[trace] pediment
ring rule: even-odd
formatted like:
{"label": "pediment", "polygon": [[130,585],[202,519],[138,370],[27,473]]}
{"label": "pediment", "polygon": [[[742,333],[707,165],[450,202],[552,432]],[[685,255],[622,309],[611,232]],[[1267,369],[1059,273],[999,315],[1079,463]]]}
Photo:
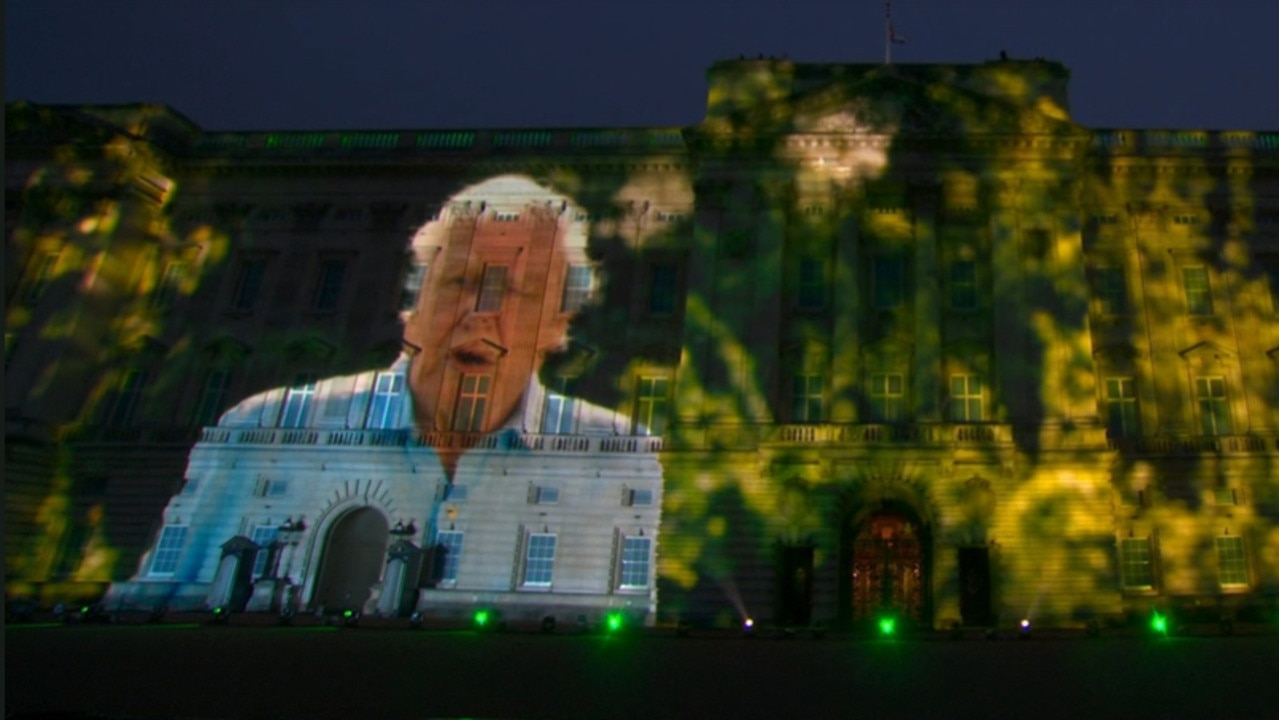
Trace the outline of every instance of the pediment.
{"label": "pediment", "polygon": [[853,81],[834,83],[744,110],[729,120],[737,128],[803,134],[902,135],[1031,134],[1071,135],[1084,131],[1067,119],[1062,110],[1060,117],[1048,113],[1029,103],[1022,105],[939,80],[932,81],[896,75],[890,67]]}
{"label": "pediment", "polygon": [[335,346],[316,337],[307,337],[291,342],[287,347],[286,352],[290,360],[294,362],[303,361],[314,361],[321,362],[329,360],[336,352]]}
{"label": "pediment", "polygon": [[1203,341],[1178,352],[1184,359],[1189,360],[1195,359],[1200,360],[1220,360],[1233,359],[1234,355],[1223,347],[1212,341]]}

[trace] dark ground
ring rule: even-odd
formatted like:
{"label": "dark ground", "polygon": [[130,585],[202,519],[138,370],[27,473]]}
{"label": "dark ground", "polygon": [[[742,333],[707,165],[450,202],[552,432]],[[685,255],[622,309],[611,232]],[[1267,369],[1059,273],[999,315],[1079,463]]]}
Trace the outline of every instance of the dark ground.
{"label": "dark ground", "polygon": [[211,626],[174,620],[160,625],[8,626],[6,630],[6,717],[11,718],[481,718],[824,718],[828,717],[977,718],[1279,718],[1279,636],[1272,627],[1231,636],[1153,637],[1139,631],[1095,637],[1037,635],[1029,639],[986,640],[977,632],[960,641],[937,635],[888,639],[833,635],[817,640],[801,633],[793,639],[704,632],[678,639],[672,630],[635,630],[618,636],[582,635],[563,629],[551,637],[530,631],[502,633],[381,628]]}

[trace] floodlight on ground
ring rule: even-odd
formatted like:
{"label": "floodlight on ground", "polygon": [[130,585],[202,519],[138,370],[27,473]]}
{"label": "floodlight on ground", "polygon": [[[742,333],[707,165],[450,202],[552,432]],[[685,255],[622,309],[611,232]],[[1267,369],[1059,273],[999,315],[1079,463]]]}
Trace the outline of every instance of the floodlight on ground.
{"label": "floodlight on ground", "polygon": [[472,619],[474,627],[479,630],[490,630],[495,628],[497,623],[496,612],[486,608],[482,608],[475,611]]}
{"label": "floodlight on ground", "polygon": [[605,622],[605,629],[610,633],[616,633],[623,629],[625,625],[624,617],[622,613],[618,612],[611,612],[606,615]]}
{"label": "floodlight on ground", "polygon": [[1023,618],[1019,624],[1019,639],[1029,639],[1031,632],[1031,620]]}
{"label": "floodlight on ground", "polygon": [[285,606],[280,610],[277,621],[279,625],[286,626],[293,624],[294,610],[290,607]]}
{"label": "floodlight on ground", "polygon": [[745,637],[752,637],[755,629],[755,623],[753,618],[747,617],[743,622],[742,627],[743,633]]}
{"label": "floodlight on ground", "polygon": [[554,616],[550,616],[548,615],[541,620],[541,632],[545,634],[553,634],[556,629],[556,620]]}
{"label": "floodlight on ground", "polygon": [[409,629],[418,630],[422,628],[423,624],[423,616],[421,612],[414,611],[410,616],[408,625]]}
{"label": "floodlight on ground", "polygon": [[897,629],[896,619],[891,616],[884,616],[878,619],[877,625],[880,635],[886,637],[891,637],[896,633]]}
{"label": "floodlight on ground", "polygon": [[342,621],[344,626],[353,628],[358,626],[360,614],[350,609],[345,609],[342,614]]}
{"label": "floodlight on ground", "polygon": [[1167,637],[1169,628],[1167,617],[1155,610],[1152,614],[1150,625],[1152,630]]}
{"label": "floodlight on ground", "polygon": [[223,606],[217,606],[212,609],[212,617],[211,622],[215,624],[225,624],[228,622],[230,611]]}

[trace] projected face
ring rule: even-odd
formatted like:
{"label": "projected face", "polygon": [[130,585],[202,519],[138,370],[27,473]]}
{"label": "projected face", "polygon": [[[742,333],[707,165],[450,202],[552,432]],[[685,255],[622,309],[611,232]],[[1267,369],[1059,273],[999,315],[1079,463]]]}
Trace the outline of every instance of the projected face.
{"label": "projected face", "polygon": [[560,310],[568,260],[563,248],[568,224],[559,214],[559,203],[548,209],[544,202],[487,211],[477,216],[473,232],[458,231],[456,218],[439,255],[421,308],[406,330],[406,336],[423,350],[414,361],[412,380],[418,424],[422,429],[464,432],[491,432],[512,421],[531,378],[539,371],[544,354],[564,343],[571,315]]}

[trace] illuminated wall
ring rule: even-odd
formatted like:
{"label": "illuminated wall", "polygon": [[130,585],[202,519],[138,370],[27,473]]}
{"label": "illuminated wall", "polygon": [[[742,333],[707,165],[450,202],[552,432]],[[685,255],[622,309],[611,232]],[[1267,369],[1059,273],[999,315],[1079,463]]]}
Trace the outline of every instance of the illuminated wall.
{"label": "illuminated wall", "polygon": [[[58,446],[10,421],[7,466],[29,477],[6,501],[17,592],[102,592],[95,582],[119,581],[113,600],[138,591],[174,517],[209,519],[182,593],[194,603],[217,586],[222,542],[304,516],[290,572],[298,603],[317,603],[326,542],[378,535],[376,552],[423,551],[414,607],[456,610],[474,532],[465,530],[455,586],[433,581],[440,536],[479,516],[479,498],[447,503],[447,482],[493,488],[491,539],[472,578],[510,608],[567,608],[578,593],[596,610],[641,598],[647,619],[737,623],[747,616],[784,622],[857,622],[890,611],[927,625],[1013,623],[1077,624],[1180,603],[1229,613],[1274,606],[1279,573],[1274,471],[1279,384],[1277,136],[1266,132],[1091,131],[1069,120],[1065,68],[1043,61],[954,66],[809,65],[761,59],[712,66],[706,119],[690,128],[332,133],[207,133],[163,111],[133,109],[135,157],[108,177],[163,177],[160,200],[132,200],[147,225],[106,225],[81,209],[40,199],[113,162],[109,127],[127,124],[128,111],[12,107],[26,187],[8,189],[24,212],[7,230],[26,270],[6,279],[9,416],[40,419],[68,441]],[[392,447],[375,447],[357,398],[313,428],[279,428],[300,375],[316,378],[315,393],[366,399],[403,349],[416,426],[398,425]],[[598,556],[571,557],[567,528],[555,550],[551,600],[522,588],[531,535],[561,537],[554,521],[609,540]],[[654,582],[637,594],[617,593],[626,542],[644,529]],[[196,431],[243,397],[273,408],[275,428],[209,427],[192,451]],[[538,508],[538,477],[609,490],[597,499]],[[86,290],[85,247],[111,239],[99,258],[122,273],[105,298]],[[515,314],[479,314],[488,266],[504,272]],[[315,495],[255,497],[272,461]],[[627,473],[655,479],[660,511],[630,512]],[[598,418],[598,434],[546,420],[567,403]],[[336,531],[343,504],[383,508]],[[47,363],[73,341],[82,363]],[[62,296],[30,290],[63,276]],[[393,535],[394,523],[413,520],[417,534]],[[39,248],[66,248],[51,267]],[[565,314],[568,292],[590,300]],[[344,431],[366,444],[341,447]]]}

